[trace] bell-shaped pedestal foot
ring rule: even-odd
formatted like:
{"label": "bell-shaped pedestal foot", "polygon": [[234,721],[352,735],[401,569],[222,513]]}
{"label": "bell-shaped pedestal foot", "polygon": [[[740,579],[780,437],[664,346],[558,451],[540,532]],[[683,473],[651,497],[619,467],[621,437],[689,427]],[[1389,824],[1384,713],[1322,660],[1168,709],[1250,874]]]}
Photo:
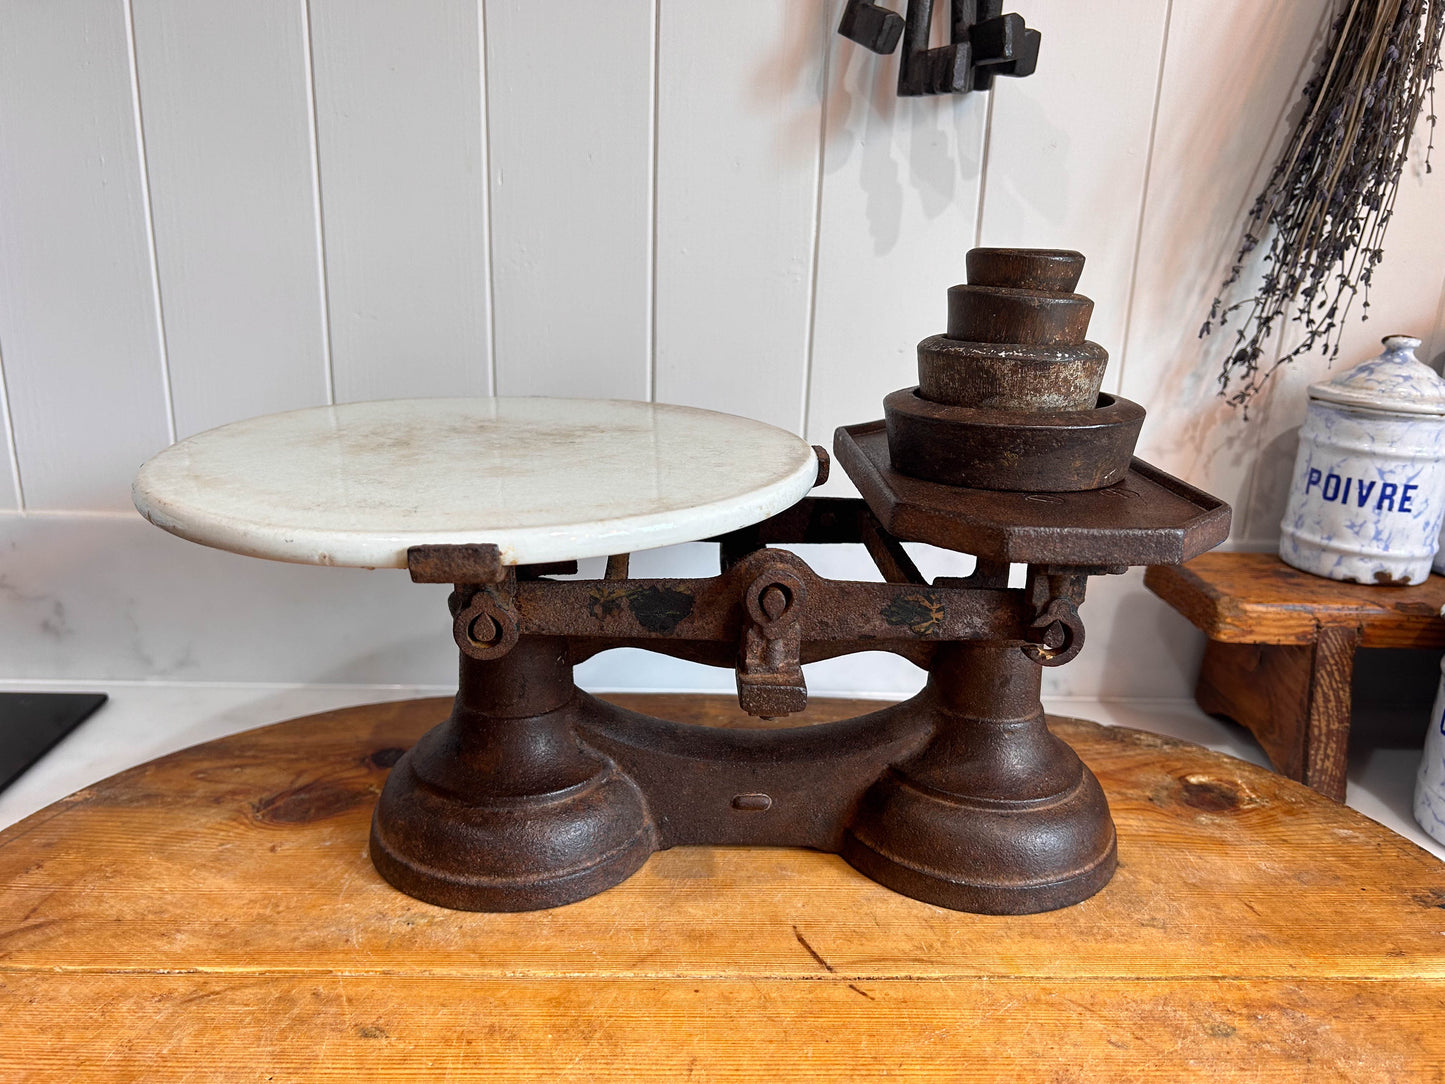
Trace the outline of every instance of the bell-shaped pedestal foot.
{"label": "bell-shaped pedestal foot", "polygon": [[998,644],[957,644],[941,650],[917,707],[937,717],[937,737],[916,757],[890,770],[868,791],[845,838],[842,856],[863,874],[905,895],[952,909],[989,914],[1022,914],[1056,909],[1088,898],[1108,883],[1117,863],[1114,826],[1101,787],[1070,747],[1049,733],[1038,698],[1040,668],[1014,647]]}
{"label": "bell-shaped pedestal foot", "polygon": [[614,763],[579,743],[574,728],[580,709],[563,640],[525,637],[506,657],[491,663],[463,659],[460,688],[451,718],[424,736],[392,769],[372,819],[371,856],[378,871],[399,890],[427,902],[462,910],[515,911],[552,907],[581,900],[624,880],[642,865],[655,848],[656,834],[642,793]]}

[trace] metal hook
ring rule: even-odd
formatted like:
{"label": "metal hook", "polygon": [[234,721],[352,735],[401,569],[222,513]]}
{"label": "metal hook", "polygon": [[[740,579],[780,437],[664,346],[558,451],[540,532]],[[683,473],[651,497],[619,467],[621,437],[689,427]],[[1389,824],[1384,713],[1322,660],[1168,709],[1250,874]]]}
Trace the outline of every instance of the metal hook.
{"label": "metal hook", "polygon": [[1029,29],[1019,14],[1002,14],[1002,0],[951,0],[950,43],[930,49],[929,42],[934,0],[909,0],[906,18],[871,0],[848,0],[837,32],[881,56],[891,54],[905,35],[907,40],[900,64],[898,92],[901,97],[990,89],[995,75],[1023,77],[1035,72],[1041,38],[1040,31]]}

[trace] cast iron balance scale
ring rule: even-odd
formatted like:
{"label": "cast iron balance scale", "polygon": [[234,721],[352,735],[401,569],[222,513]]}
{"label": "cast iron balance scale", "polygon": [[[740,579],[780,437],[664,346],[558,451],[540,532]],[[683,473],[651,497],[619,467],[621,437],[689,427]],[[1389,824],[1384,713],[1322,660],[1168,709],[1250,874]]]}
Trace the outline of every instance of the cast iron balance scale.
{"label": "cast iron balance scale", "polygon": [[[1066,251],[977,249],[967,255],[968,283],[948,290],[948,332],[918,344],[920,385],[887,396],[884,420],[838,429],[833,450],[862,499],[806,497],[826,476],[830,457],[787,432],[733,416],[660,404],[556,399],[404,400],[301,410],[228,425],[180,442],[147,462],[134,485],[135,504],[155,525],[197,542],[257,557],[322,564],[408,568],[414,581],[455,585],[448,601],[462,658],[453,712],[393,766],[374,814],[369,853],[379,873],[404,893],[450,908],[491,911],[534,910],[578,901],[623,881],[660,848],[704,844],[799,846],[837,853],[863,874],[907,896],[957,910],[1021,915],[1077,903],[1105,886],[1116,866],[1116,834],[1102,788],[1070,747],[1050,734],[1039,699],[1042,669],[1074,659],[1085,639],[1078,609],[1089,576],[1188,560],[1226,538],[1228,506],[1132,457],[1144,409],[1099,391],[1108,354],[1084,338],[1093,302],[1074,292],[1084,257]],[[776,729],[729,729],[680,724],[620,709],[575,688],[572,667],[597,653],[630,646],[735,670],[740,705],[753,716],[784,717],[806,707],[804,663],[866,650],[893,651],[928,671],[927,685],[912,699],[845,722]],[[699,539],[718,542],[721,573],[696,579],[629,579],[628,552]],[[821,577],[785,544],[862,543],[884,582],[847,582]],[[977,556],[971,576],[925,580],[899,542],[908,539]],[[580,558],[608,557],[604,579],[565,579]],[[1008,587],[1009,563],[1028,565],[1023,587]]]}

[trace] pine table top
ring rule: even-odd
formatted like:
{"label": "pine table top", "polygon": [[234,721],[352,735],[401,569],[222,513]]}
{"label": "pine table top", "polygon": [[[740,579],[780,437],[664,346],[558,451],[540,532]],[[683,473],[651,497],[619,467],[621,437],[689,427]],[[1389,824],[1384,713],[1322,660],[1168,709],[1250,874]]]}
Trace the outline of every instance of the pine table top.
{"label": "pine table top", "polygon": [[[630,880],[587,901],[546,912],[482,914],[447,911],[398,894],[374,872],[366,852],[371,807],[394,757],[447,713],[446,700],[423,700],[345,709],[229,737],[171,755],[83,790],[0,833],[0,1077],[6,1080],[877,1080],[1334,1080],[1437,1079],[1445,1060],[1445,864],[1368,819],[1270,771],[1168,738],[1062,718],[1050,723],[1099,775],[1118,823],[1120,870],[1104,891],[1074,908],[1023,917],[973,916],[919,903],[871,883],[833,855],[793,850],[694,848],[658,853]],[[626,707],[721,725],[742,725],[728,697],[612,697]],[[815,700],[804,721],[844,717],[875,705]]]}

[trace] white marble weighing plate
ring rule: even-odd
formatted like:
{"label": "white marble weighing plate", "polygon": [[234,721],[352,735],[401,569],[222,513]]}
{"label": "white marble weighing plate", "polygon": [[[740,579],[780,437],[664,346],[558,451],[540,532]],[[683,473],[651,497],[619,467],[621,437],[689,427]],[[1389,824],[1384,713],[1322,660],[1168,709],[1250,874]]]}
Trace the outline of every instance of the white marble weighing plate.
{"label": "white marble weighing plate", "polygon": [[539,398],[399,399],[315,408],[240,421],[188,438],[157,454],[142,467],[133,486],[134,505],[151,523],[191,541],[237,553],[290,562],[373,568],[405,568],[407,547],[419,544],[495,543],[507,564],[527,564],[610,555],[693,541],[757,522],[796,503],[814,484],[818,464],[810,445],[794,435],[760,422],[696,408],[628,401]]}

